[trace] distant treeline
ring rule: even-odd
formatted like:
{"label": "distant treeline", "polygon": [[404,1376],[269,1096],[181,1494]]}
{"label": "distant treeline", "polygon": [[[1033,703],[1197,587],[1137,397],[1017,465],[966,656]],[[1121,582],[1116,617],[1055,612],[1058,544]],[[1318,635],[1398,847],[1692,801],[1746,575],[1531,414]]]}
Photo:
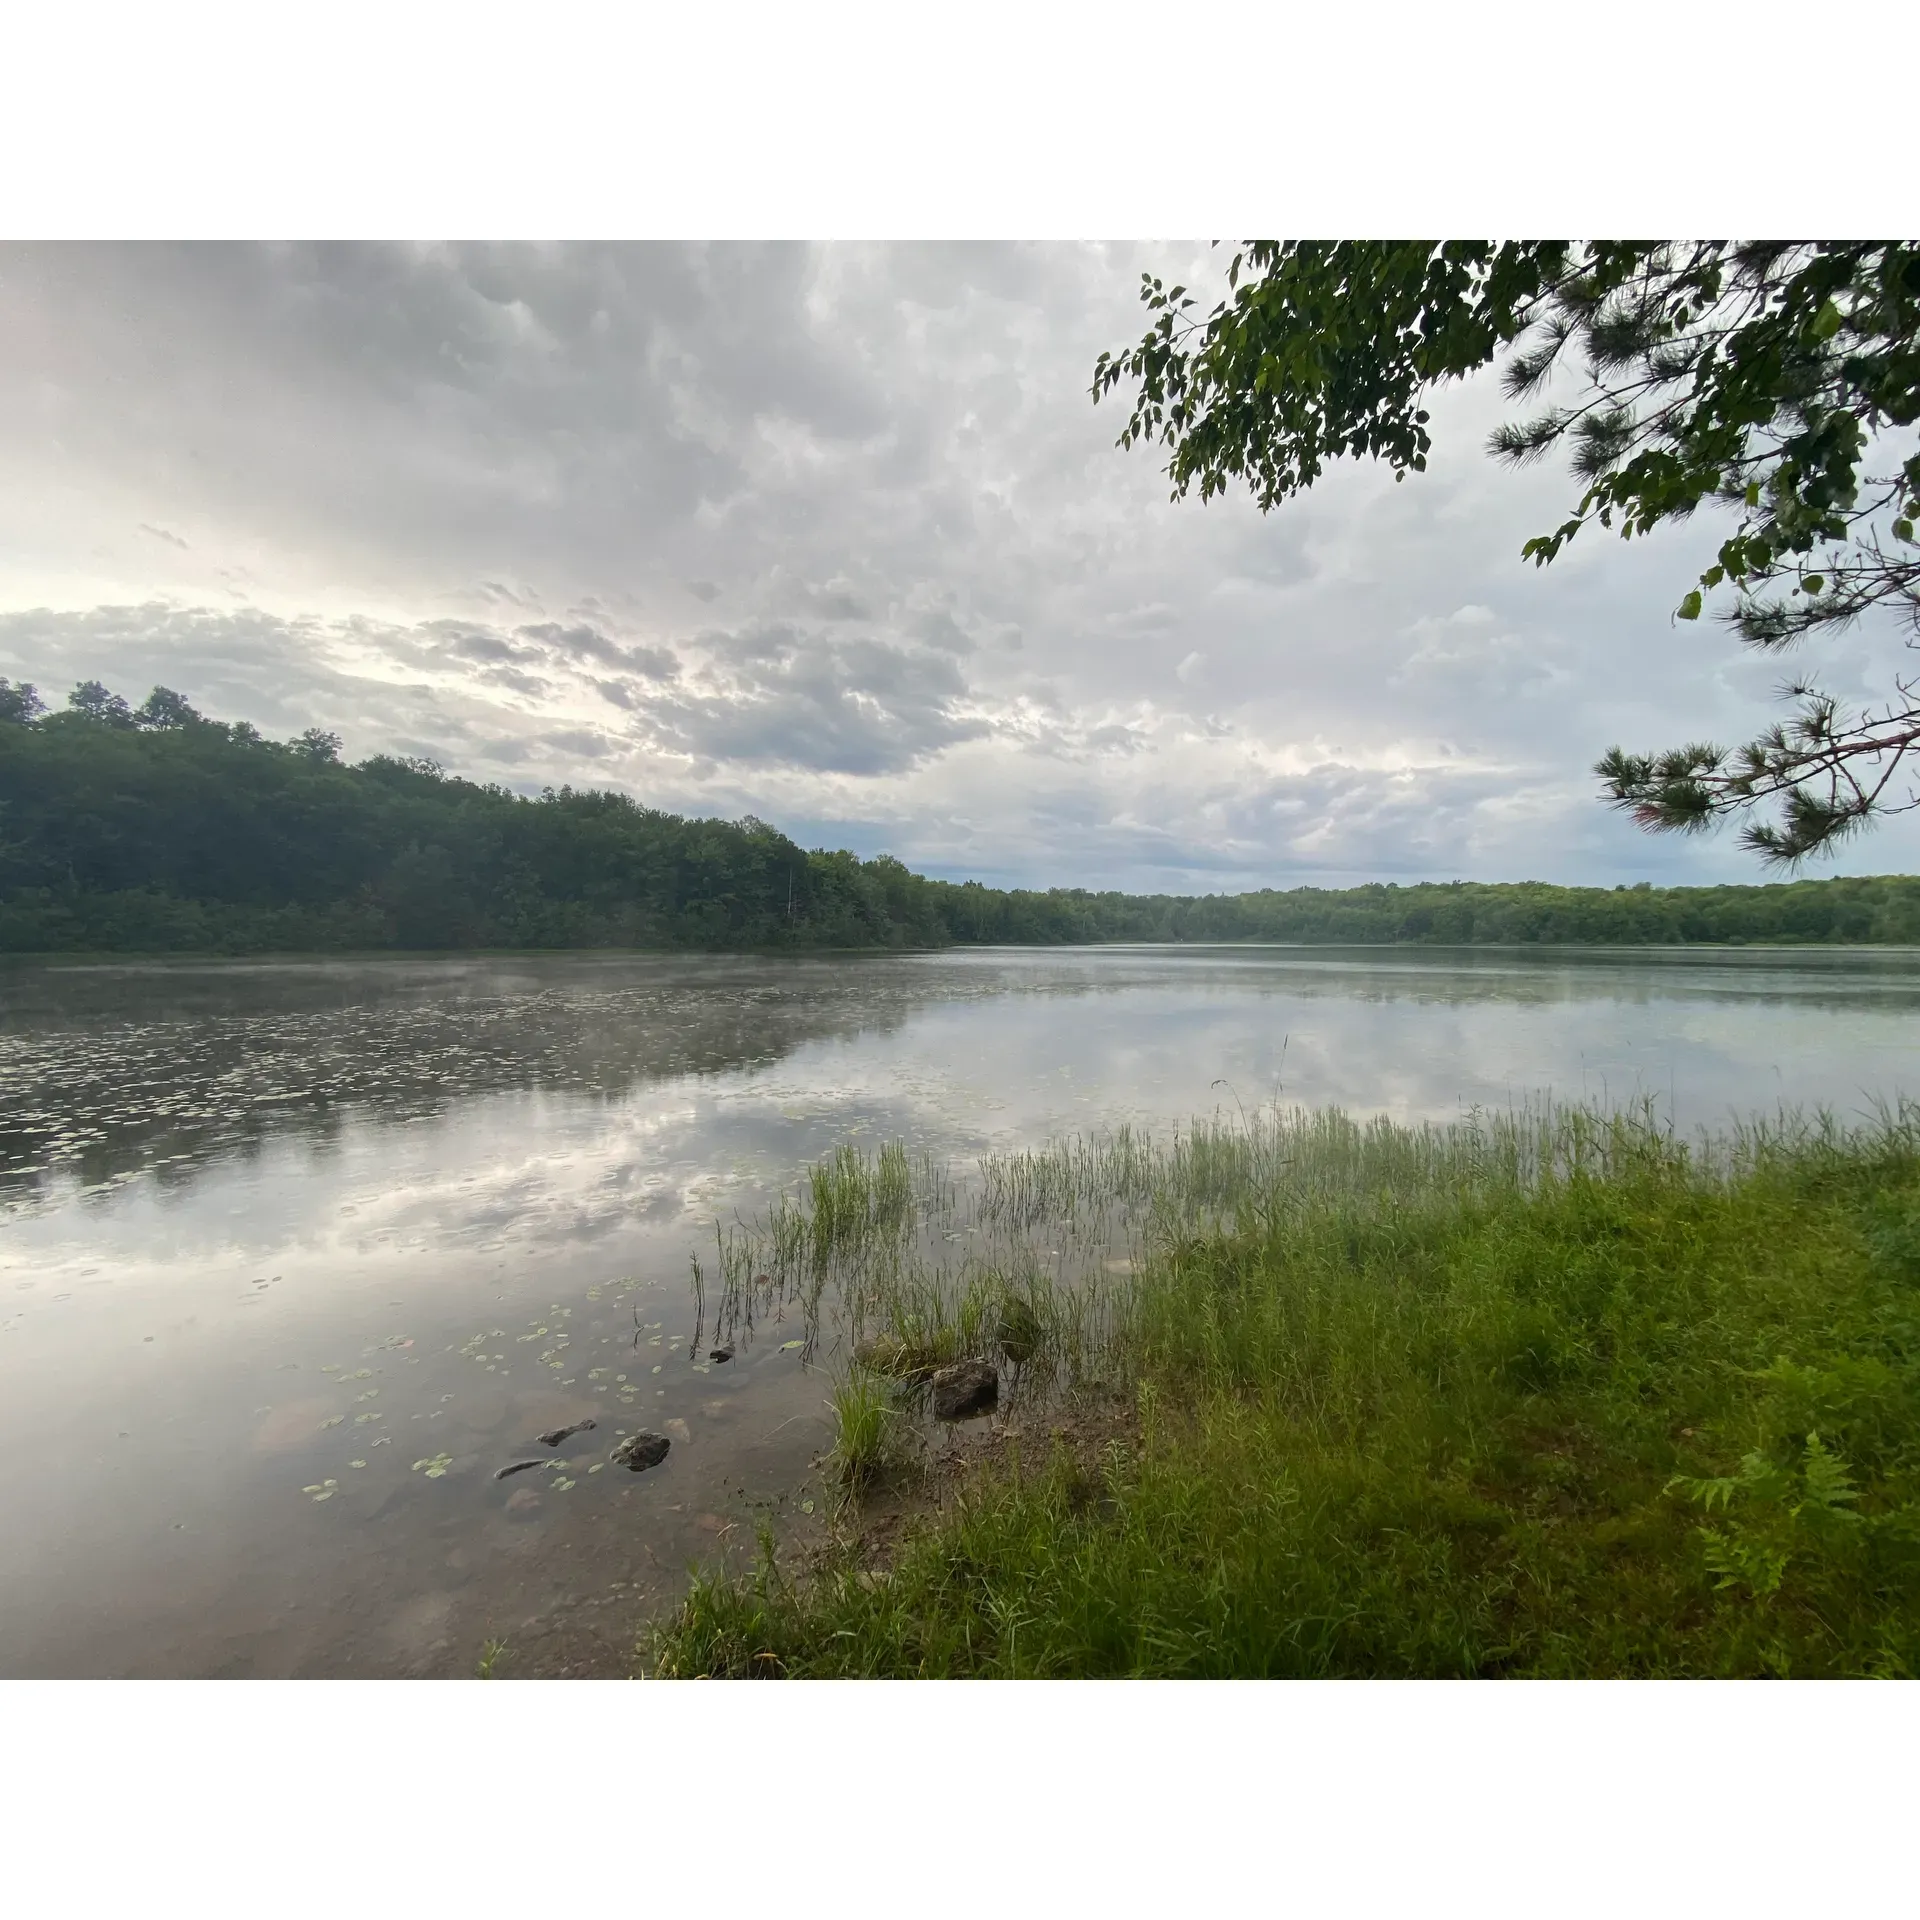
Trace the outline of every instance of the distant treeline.
{"label": "distant treeline", "polygon": [[1188,897],[997,889],[925,879],[892,858],[805,850],[762,821],[686,820],[612,793],[559,788],[534,799],[449,776],[431,762],[381,756],[346,766],[336,736],[315,729],[288,743],[199,715],[181,695],[157,688],[138,709],[95,682],[76,688],[63,712],[46,713],[33,689],[0,680],[0,951],[284,951],[501,947],[882,947],[1132,941],[1490,944],[1920,943],[1920,878],[1858,878],[1744,887],[1609,890],[1468,882]]}

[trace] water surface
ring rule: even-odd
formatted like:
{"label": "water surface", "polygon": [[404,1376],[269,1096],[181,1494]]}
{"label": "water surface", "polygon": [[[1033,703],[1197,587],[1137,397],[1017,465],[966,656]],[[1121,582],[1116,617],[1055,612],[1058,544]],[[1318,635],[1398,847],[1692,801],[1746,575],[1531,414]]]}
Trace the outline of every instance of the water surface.
{"label": "water surface", "polygon": [[[1121,1122],[1154,1129],[1275,1098],[1417,1120],[1541,1098],[1653,1099],[1685,1130],[1787,1102],[1859,1115],[1920,1086],[1920,954],[1898,952],[1100,948],[790,959],[576,956],[16,967],[0,973],[0,1634],[0,1674],[467,1674],[491,1637],[543,1671],[622,1671],[637,1611],[674,1591],[686,1566],[815,1496],[833,1351],[800,1352],[777,1321],[719,1365],[694,1346],[688,1260],[839,1141],[893,1140],[956,1159]],[[646,1425],[675,1438],[666,1464],[638,1477],[603,1463],[618,1433]],[[594,1418],[548,1468],[494,1481],[543,1428]]]}

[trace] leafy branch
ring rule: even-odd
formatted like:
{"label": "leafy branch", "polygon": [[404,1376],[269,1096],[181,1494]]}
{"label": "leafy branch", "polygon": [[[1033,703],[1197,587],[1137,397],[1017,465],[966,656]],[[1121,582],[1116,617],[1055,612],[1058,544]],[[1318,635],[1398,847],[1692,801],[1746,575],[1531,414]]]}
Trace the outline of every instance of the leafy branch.
{"label": "leafy branch", "polygon": [[[1264,512],[1313,484],[1330,458],[1383,458],[1397,477],[1424,470],[1431,448],[1425,390],[1499,361],[1507,398],[1540,406],[1494,431],[1488,450],[1515,465],[1561,451],[1583,489],[1566,519],[1525,543],[1521,556],[1545,566],[1592,522],[1630,539],[1710,505],[1732,512],[1736,524],[1675,614],[1694,621],[1715,589],[1733,590],[1728,622],[1742,643],[1774,651],[1888,608],[1920,629],[1920,450],[1877,479],[1861,477],[1867,453],[1920,421],[1920,245],[1892,242],[1251,242],[1232,255],[1227,296],[1203,317],[1191,292],[1144,275],[1140,297],[1154,319],[1135,346],[1099,356],[1094,401],[1131,382],[1132,407],[1118,443],[1164,445],[1175,499],[1197,486],[1203,501],[1243,480]],[[1608,798],[1652,829],[1698,830],[1726,814],[1776,802],[1779,824],[1749,826],[1746,844],[1769,860],[1792,863],[1917,796],[1891,784],[1913,742],[1914,712],[1903,681],[1883,710],[1848,714],[1807,684],[1790,683],[1794,714],[1733,753],[1696,745],[1644,757],[1613,750],[1599,765]]]}

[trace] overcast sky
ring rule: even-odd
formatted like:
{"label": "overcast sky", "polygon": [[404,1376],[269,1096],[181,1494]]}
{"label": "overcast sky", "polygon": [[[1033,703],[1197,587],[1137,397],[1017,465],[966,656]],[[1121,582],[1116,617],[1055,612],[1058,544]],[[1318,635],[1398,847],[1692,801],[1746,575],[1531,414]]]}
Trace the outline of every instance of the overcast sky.
{"label": "overcast sky", "polygon": [[[1141,268],[1210,286],[1224,263],[1200,245],[1196,246],[16,247],[0,249],[0,671],[54,697],[92,677],[138,698],[155,682],[278,736],[331,726],[351,758],[400,751],[527,791],[560,784],[616,786],[674,811],[767,817],[807,844],[846,845],[950,877],[1187,891],[1457,877],[1608,883],[1762,877],[1731,840],[1651,840],[1598,804],[1589,766],[1603,748],[1741,736],[1766,714],[1778,667],[1746,659],[1718,627],[1668,617],[1721,534],[1713,521],[1630,546],[1594,532],[1543,573],[1519,562],[1522,540],[1557,523],[1577,491],[1562,467],[1503,472],[1480,449],[1502,402],[1489,381],[1451,391],[1436,408],[1433,468],[1396,487],[1385,470],[1347,466],[1265,518],[1244,498],[1172,504],[1157,456],[1115,448],[1124,406],[1088,398],[1093,359],[1139,333]],[[1899,871],[1920,845],[1903,821],[1851,851],[1840,871]],[[1864,641],[1823,655],[1823,684],[1852,696],[1874,687]]]}

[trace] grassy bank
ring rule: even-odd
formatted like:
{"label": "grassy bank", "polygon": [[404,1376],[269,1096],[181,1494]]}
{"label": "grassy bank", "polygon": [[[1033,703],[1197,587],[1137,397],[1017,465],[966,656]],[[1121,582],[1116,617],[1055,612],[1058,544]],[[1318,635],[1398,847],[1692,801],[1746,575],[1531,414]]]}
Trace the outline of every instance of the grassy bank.
{"label": "grassy bank", "polygon": [[[1920,1661],[1920,1114],[1858,1129],[1784,1122],[1716,1142],[1680,1142],[1641,1116],[1562,1115],[1413,1130],[1300,1113],[1151,1146],[1127,1138],[987,1166],[977,1216],[1018,1231],[943,1267],[936,1251],[958,1237],[949,1190],[910,1233],[895,1161],[881,1212],[799,1205],[782,1224],[790,1268],[821,1297],[834,1247],[858,1239],[863,1257],[834,1280],[851,1347],[885,1367],[891,1341],[987,1351],[1010,1323],[1028,1338],[1031,1398],[1006,1418],[1023,1436],[939,1505],[876,1572],[854,1513],[840,1548],[807,1571],[703,1582],[641,1649],[644,1670],[667,1675],[1909,1675]],[[1129,1240],[1122,1276],[1076,1287],[1034,1261],[1101,1223]],[[1106,1397],[1130,1410],[1123,1435],[1094,1455],[1047,1437],[1057,1416]],[[872,1366],[846,1381],[874,1428]]]}

